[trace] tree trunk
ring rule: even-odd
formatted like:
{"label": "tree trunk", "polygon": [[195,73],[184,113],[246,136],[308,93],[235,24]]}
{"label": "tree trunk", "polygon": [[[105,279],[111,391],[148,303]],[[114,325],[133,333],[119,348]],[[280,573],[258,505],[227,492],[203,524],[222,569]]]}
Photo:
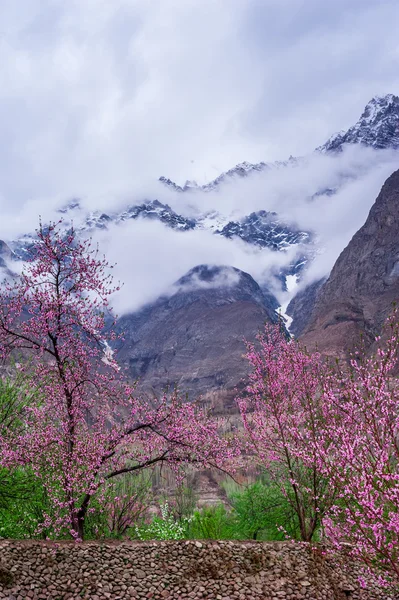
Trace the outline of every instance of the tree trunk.
{"label": "tree trunk", "polygon": [[83,541],[84,539],[85,518],[86,518],[88,506],[90,501],[91,497],[90,495],[86,495],[81,505],[78,509],[74,509],[72,519],[71,518],[72,524],[72,528],[75,533],[75,536],[78,541]]}
{"label": "tree trunk", "polygon": [[80,540],[84,541],[84,532],[85,520],[87,513],[88,505],[90,500],[90,496],[86,496],[81,506],[78,511],[77,516],[77,528],[76,530],[78,534]]}

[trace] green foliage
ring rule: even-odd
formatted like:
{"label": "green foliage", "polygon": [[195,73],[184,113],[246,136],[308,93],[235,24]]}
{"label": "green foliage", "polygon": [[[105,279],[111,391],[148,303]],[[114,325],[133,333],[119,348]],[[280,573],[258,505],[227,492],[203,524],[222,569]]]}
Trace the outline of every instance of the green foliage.
{"label": "green foliage", "polygon": [[40,482],[28,468],[20,469],[11,472],[5,469],[0,470],[0,477],[2,489],[0,509],[0,537],[18,539],[31,538],[42,538],[51,537],[51,531],[45,528],[39,528],[50,508],[45,492]]}
{"label": "green foliage", "polygon": [[246,486],[240,486],[231,482],[225,482],[223,486],[226,492],[230,506],[230,510],[221,503],[211,507],[205,507],[194,512],[188,532],[189,537],[195,539],[236,539],[241,540],[252,539],[268,541],[283,540],[288,537],[296,539],[301,538],[295,514],[288,499],[279,488],[266,480],[260,480]]}
{"label": "green foliage", "polygon": [[14,434],[23,430],[26,425],[28,412],[27,409],[33,402],[40,402],[40,394],[34,385],[19,370],[15,368],[12,376],[0,377],[0,432],[4,434]]}
{"label": "green foliage", "polygon": [[268,540],[283,540],[287,536],[298,539],[300,529],[296,523],[295,514],[285,496],[278,487],[270,483],[265,483],[258,481],[239,491],[231,494],[230,499],[237,537],[241,539]]}
{"label": "green foliage", "polygon": [[[24,538],[45,537],[48,532],[44,530],[38,534],[38,525],[44,520],[44,516],[49,508],[46,496],[43,488],[31,469],[27,467],[12,470],[5,468],[0,468],[0,537],[20,539]],[[29,425],[29,407],[34,403],[39,403],[41,399],[38,390],[25,379],[16,366],[11,376],[0,378],[0,431],[5,437],[18,435]]]}
{"label": "green foliage", "polygon": [[220,504],[213,506],[208,506],[194,512],[193,517],[188,530],[188,537],[192,539],[237,539],[234,519],[232,519],[232,515],[227,511],[224,505]]}

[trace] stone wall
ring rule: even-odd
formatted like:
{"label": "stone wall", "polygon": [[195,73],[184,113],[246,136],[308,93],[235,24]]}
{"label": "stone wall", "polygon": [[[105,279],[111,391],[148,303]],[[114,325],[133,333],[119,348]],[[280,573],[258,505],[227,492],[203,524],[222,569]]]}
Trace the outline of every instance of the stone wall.
{"label": "stone wall", "polygon": [[303,545],[287,543],[189,541],[171,542],[109,542],[103,543],[87,542],[83,544],[0,540],[0,598],[11,600],[37,599],[70,600],[166,599],[175,600],[208,598],[214,600],[343,600],[347,598],[354,600],[386,600],[389,596],[386,591],[377,588],[365,590],[360,589],[353,561],[343,559],[341,568],[326,558],[321,550],[313,551]]}

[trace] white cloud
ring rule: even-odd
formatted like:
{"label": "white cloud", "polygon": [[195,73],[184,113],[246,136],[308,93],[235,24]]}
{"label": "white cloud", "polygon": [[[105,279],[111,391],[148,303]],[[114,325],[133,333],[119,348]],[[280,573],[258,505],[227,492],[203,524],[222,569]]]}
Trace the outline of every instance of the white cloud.
{"label": "white cloud", "polygon": [[173,294],[176,290],[174,283],[192,268],[200,264],[212,264],[233,266],[253,275],[257,281],[270,278],[271,270],[286,264],[293,257],[292,253],[285,255],[252,247],[238,240],[232,241],[206,231],[176,232],[156,221],[135,220],[110,228],[109,232],[98,232],[93,239],[105,254],[110,264],[115,264],[113,272],[114,278],[124,283],[122,290],[113,297],[113,306],[118,314],[134,311],[163,294]]}
{"label": "white cloud", "polygon": [[[345,152],[337,156],[312,155],[296,166],[266,171],[221,187],[216,193],[173,194],[166,190],[159,196],[162,201],[168,201],[177,212],[190,214],[216,207],[224,215],[233,214],[236,219],[257,210],[274,210],[285,220],[302,229],[316,232],[317,246],[322,248],[306,273],[302,285],[328,274],[338,256],[364,221],[383,183],[396,167],[398,158],[396,153],[366,149],[361,147],[348,147]],[[117,262],[116,275],[126,284],[119,298],[115,298],[115,305],[119,313],[136,309],[163,294],[175,291],[171,286],[192,267],[203,263],[233,266],[249,273],[261,284],[269,287],[283,304],[287,296],[279,289],[275,276],[279,269],[291,263],[299,250],[295,246],[285,253],[250,246],[239,239],[229,240],[209,232],[199,230],[180,232],[168,228],[159,222],[141,219],[126,222],[120,226],[112,226],[109,231],[96,233],[95,238],[111,262]],[[314,193],[327,188],[339,190],[332,196],[321,195],[313,199]]]}
{"label": "white cloud", "polygon": [[93,198],[125,193],[162,174],[181,181],[187,178],[210,179],[241,160],[271,160],[308,152],[333,132],[351,124],[374,93],[399,92],[397,27],[399,6],[396,0],[343,0],[309,1],[243,0],[155,0],[149,3],[144,0],[3,0],[0,6],[0,116],[2,123],[0,138],[0,203],[6,212],[24,209],[31,200],[44,205],[76,195]]}

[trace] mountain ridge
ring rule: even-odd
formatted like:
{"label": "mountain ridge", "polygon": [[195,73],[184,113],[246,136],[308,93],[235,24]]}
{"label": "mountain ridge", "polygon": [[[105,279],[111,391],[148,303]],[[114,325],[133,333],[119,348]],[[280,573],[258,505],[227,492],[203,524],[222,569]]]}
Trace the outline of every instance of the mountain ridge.
{"label": "mountain ridge", "polygon": [[313,309],[300,339],[311,350],[316,348],[323,353],[338,356],[345,356],[362,335],[366,344],[371,345],[377,335],[381,333],[382,324],[392,309],[393,303],[399,299],[399,169],[386,180],[371,209],[365,223],[355,234],[350,242],[340,255],[334,265],[329,277],[317,292]]}
{"label": "mountain ridge", "polygon": [[127,366],[130,377],[139,381],[140,388],[148,393],[156,393],[168,386],[179,386],[192,398],[217,390],[231,389],[240,385],[249,369],[243,358],[245,351],[244,339],[253,339],[265,322],[277,322],[276,310],[278,303],[272,294],[266,294],[249,274],[232,267],[216,265],[198,265],[177,281],[171,294],[145,306],[142,310],[119,318],[118,326],[125,334],[125,342],[117,349],[120,362]]}

